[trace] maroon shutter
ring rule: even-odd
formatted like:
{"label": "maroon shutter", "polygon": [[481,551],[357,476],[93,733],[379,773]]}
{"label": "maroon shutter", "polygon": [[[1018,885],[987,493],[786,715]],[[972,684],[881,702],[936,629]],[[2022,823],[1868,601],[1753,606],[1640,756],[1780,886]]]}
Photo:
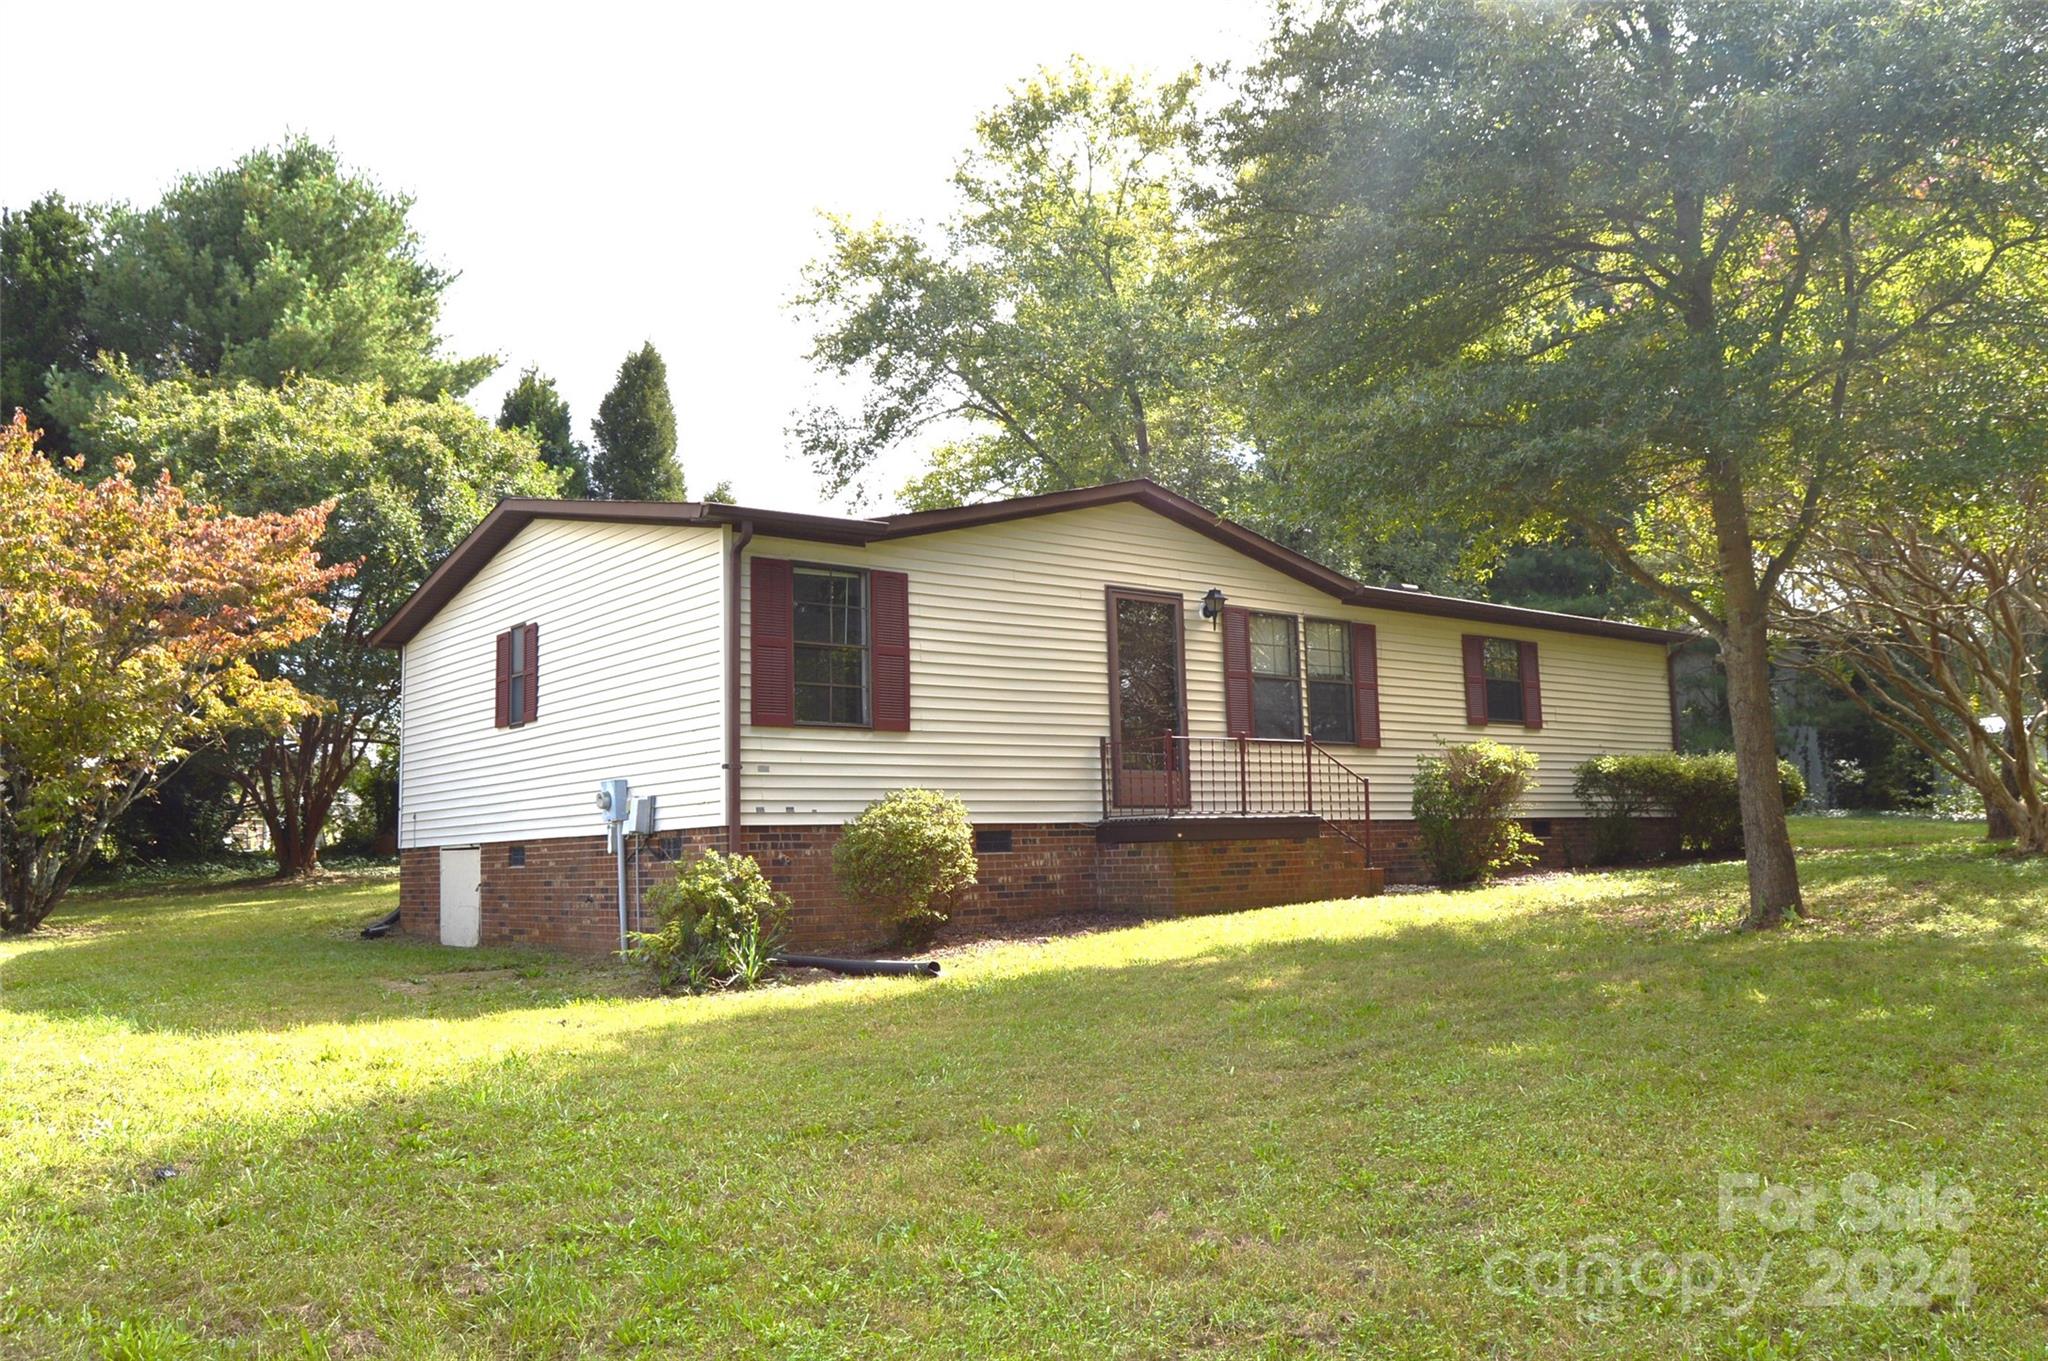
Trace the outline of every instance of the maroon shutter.
{"label": "maroon shutter", "polygon": [[1373,624],[1353,622],[1350,626],[1350,637],[1354,698],[1354,723],[1356,744],[1363,747],[1379,747],[1380,741],[1379,692],[1376,651],[1376,628]]}
{"label": "maroon shutter", "polygon": [[1520,676],[1523,695],[1524,726],[1539,730],[1543,724],[1537,643],[1523,640],[1519,645]]}
{"label": "maroon shutter", "polygon": [[1222,612],[1222,627],[1225,682],[1226,724],[1228,735],[1235,737],[1250,737],[1253,733],[1252,676],[1249,631],[1249,612],[1245,608],[1225,606]]}
{"label": "maroon shutter", "polygon": [[507,631],[496,636],[496,660],[494,690],[495,713],[495,726],[501,728],[508,726],[510,722],[509,703],[509,692],[511,665],[511,633]]}
{"label": "maroon shutter", "polygon": [[871,631],[870,712],[872,728],[883,731],[909,731],[910,723],[909,633],[907,576],[900,572],[875,570],[869,573]]}
{"label": "maroon shutter", "polygon": [[756,557],[752,560],[751,597],[751,723],[757,726],[792,726],[794,722],[793,631],[793,575],[790,561]]}
{"label": "maroon shutter", "polygon": [[1487,721],[1487,697],[1484,667],[1484,638],[1477,635],[1464,635],[1462,640],[1465,693],[1466,697],[1467,724],[1484,726]]}
{"label": "maroon shutter", "polygon": [[537,717],[538,672],[537,667],[537,623],[530,623],[525,626],[525,706],[524,721],[531,722]]}

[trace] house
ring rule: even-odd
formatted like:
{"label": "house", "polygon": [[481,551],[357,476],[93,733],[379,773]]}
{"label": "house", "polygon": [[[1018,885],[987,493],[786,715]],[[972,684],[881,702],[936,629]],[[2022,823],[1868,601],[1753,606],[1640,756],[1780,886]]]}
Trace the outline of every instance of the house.
{"label": "house", "polygon": [[[455,943],[529,942],[611,950],[664,866],[708,846],[749,852],[793,899],[792,938],[813,949],[871,943],[876,923],[837,895],[829,856],[840,827],[877,796],[907,785],[939,788],[964,798],[976,824],[980,882],[955,914],[973,920],[1095,909],[1185,912],[1376,892],[1384,876],[1419,877],[1408,801],[1416,757],[1444,743],[1491,735],[1538,752],[1540,786],[1527,810],[1553,864],[1582,853],[1587,833],[1568,772],[1592,754],[1668,749],[1674,742],[1669,650],[1682,635],[1652,628],[1361,584],[1145,480],[953,509],[864,519],[787,513],[716,504],[509,500],[500,504],[372,638],[403,653],[399,831],[404,929]],[[593,800],[602,780],[625,780],[633,823],[609,824]]]}

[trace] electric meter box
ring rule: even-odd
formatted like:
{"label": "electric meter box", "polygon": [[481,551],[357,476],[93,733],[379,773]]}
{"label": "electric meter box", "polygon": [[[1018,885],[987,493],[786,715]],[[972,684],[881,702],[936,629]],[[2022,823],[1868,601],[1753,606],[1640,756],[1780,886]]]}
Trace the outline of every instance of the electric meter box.
{"label": "electric meter box", "polygon": [[605,822],[618,823],[626,821],[629,815],[630,798],[628,781],[624,779],[606,779],[599,782],[596,804]]}

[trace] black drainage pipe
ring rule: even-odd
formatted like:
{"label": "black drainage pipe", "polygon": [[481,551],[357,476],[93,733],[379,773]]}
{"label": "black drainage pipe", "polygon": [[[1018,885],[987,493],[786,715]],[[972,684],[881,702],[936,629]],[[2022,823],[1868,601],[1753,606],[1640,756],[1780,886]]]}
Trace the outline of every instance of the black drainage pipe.
{"label": "black drainage pipe", "polygon": [[815,968],[854,976],[907,976],[938,977],[941,965],[935,960],[887,960],[855,959],[805,955],[780,954],[771,957],[771,964],[788,967]]}
{"label": "black drainage pipe", "polygon": [[360,934],[363,939],[379,939],[397,929],[400,918],[400,911],[395,909],[386,916],[363,928]]}

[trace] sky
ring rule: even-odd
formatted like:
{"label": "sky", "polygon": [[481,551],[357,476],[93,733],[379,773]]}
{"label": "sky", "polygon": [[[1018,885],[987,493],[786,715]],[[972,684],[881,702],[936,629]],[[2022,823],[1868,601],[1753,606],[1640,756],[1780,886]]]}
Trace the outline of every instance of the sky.
{"label": "sky", "polygon": [[[415,198],[414,219],[430,258],[461,275],[444,296],[443,330],[453,354],[498,353],[505,364],[471,399],[490,416],[526,364],[555,376],[583,431],[626,353],[651,339],[668,362],[684,469],[693,495],[729,478],[741,503],[785,509],[835,509],[785,434],[791,415],[816,390],[802,327],[786,306],[821,243],[821,211],[907,222],[939,218],[976,116],[1036,68],[1080,55],[1103,66],[1171,75],[1196,62],[1242,59],[1255,51],[1271,11],[1267,0],[1019,0],[1015,3],[575,4],[159,4],[28,5],[8,19],[13,51],[78,54],[0,121],[0,205],[21,206],[53,187],[74,200],[150,203],[182,173],[211,169],[293,132],[335,144],[350,165]],[[911,449],[876,479],[877,509],[920,462]]]}

